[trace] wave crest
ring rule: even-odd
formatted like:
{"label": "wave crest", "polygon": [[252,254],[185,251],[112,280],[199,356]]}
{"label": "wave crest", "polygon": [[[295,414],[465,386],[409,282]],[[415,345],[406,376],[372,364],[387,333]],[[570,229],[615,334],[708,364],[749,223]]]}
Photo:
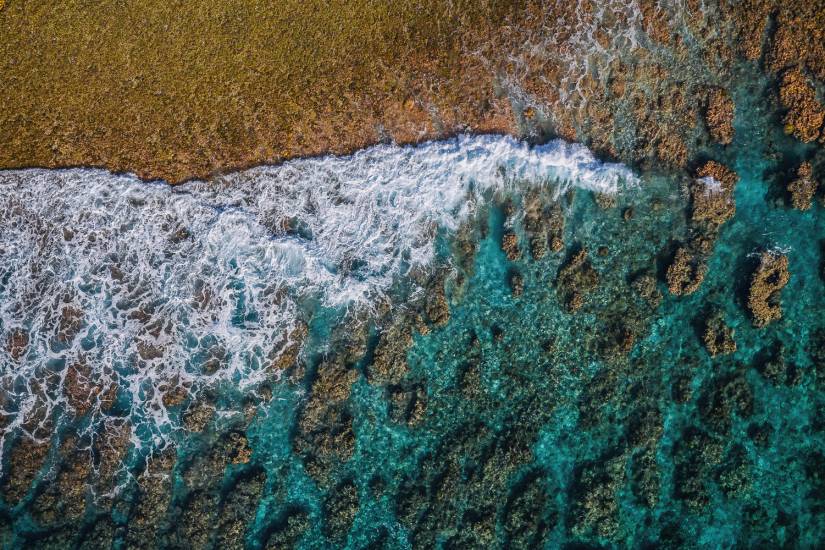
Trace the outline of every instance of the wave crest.
{"label": "wave crest", "polygon": [[107,409],[117,403],[128,411],[135,444],[165,445],[177,427],[170,414],[175,388],[185,387],[192,394],[224,381],[242,388],[278,375],[274,361],[291,342],[299,327],[320,309],[359,311],[383,297],[400,277],[434,262],[434,231],[455,231],[490,194],[523,186],[550,185],[560,194],[572,186],[608,194],[636,184],[636,176],[623,165],[598,162],[586,147],[557,140],[535,148],[506,136],[461,136],[414,146],[379,145],[349,156],[302,159],[175,187],[92,169],[7,171],[0,173],[0,230],[3,261],[0,265],[0,328],[7,341],[0,351],[0,411],[7,435],[17,428],[36,438],[46,437],[60,421],[56,412],[88,408],[92,417],[107,422]]}

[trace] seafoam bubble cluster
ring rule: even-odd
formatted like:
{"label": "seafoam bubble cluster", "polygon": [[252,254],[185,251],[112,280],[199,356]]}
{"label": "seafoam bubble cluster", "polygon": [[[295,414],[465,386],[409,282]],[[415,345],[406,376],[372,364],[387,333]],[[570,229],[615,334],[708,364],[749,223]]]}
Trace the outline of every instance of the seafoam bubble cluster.
{"label": "seafoam bubble cluster", "polygon": [[546,10],[527,11],[525,25],[519,28],[505,66],[493,66],[492,61],[496,57],[487,52],[477,51],[480,61],[498,74],[500,83],[512,101],[519,107],[528,107],[542,118],[558,123],[557,113],[584,112],[592,98],[612,94],[611,83],[625,80],[628,70],[649,58],[649,63],[670,67],[694,80],[702,73],[704,79],[712,78],[701,63],[684,63],[675,58],[672,52],[654,41],[648,33],[657,24],[666,26],[662,30],[668,34],[688,37],[688,47],[693,48],[703,39],[696,35],[698,26],[701,32],[716,36],[724,30],[713,28],[721,18],[718,5],[704,1],[664,0],[645,2],[638,0],[578,0],[568,3],[556,3],[556,8],[549,8],[553,16],[548,17]]}
{"label": "seafoam bubble cluster", "polygon": [[[542,101],[532,97],[524,91],[523,85],[526,81],[558,92],[555,106],[568,111],[583,108],[592,92],[588,85],[595,78],[604,88],[611,77],[613,62],[643,46],[645,40],[641,10],[638,0],[578,0],[575,7],[561,8],[559,18],[543,18],[532,23],[533,31],[526,37],[520,32],[519,48],[508,59],[508,65],[502,80],[510,95],[517,101],[541,111],[544,117],[552,114],[552,109],[545,109]],[[673,2],[666,5],[658,5],[655,9],[669,12],[677,7]],[[547,66],[564,68],[560,74],[555,70],[544,70]]]}
{"label": "seafoam bubble cluster", "polygon": [[559,193],[572,186],[609,194],[636,183],[635,176],[623,165],[598,162],[586,147],[559,141],[533,147],[506,136],[464,136],[407,147],[381,144],[350,156],[301,159],[174,187],[95,169],[0,171],[0,413],[4,436],[18,430],[41,440],[77,412],[106,423],[108,409],[116,406],[132,423],[134,445],[165,445],[177,427],[170,413],[174,392],[196,397],[205,388],[227,383],[242,389],[279,376],[274,365],[298,327],[320,309],[341,313],[363,310],[387,294],[394,283],[412,269],[425,268],[434,261],[434,230],[455,231],[492,192],[527,185],[552,185]]}

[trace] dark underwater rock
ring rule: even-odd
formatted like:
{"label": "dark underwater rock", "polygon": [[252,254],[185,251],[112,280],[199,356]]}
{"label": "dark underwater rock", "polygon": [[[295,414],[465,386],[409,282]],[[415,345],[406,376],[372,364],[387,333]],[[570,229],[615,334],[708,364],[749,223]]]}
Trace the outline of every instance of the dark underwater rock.
{"label": "dark underwater rock", "polygon": [[340,545],[345,541],[359,507],[358,489],[352,480],[347,480],[333,487],[326,496],[323,507],[325,520],[324,525],[325,535],[336,544]]}
{"label": "dark underwater rock", "polygon": [[303,534],[308,528],[310,524],[308,512],[304,508],[297,506],[290,506],[274,519],[273,523],[268,529],[264,547],[268,550],[278,550],[290,548],[294,548]]}
{"label": "dark underwater rock", "polygon": [[299,416],[293,444],[295,452],[303,459],[307,471],[319,482],[323,484],[327,481],[333,468],[348,460],[354,451],[355,437],[353,431],[353,418],[347,401],[349,397],[352,384],[358,376],[357,370],[346,369],[335,363],[322,363],[318,368],[317,376],[312,386],[310,395]]}
{"label": "dark underwater rock", "polygon": [[556,288],[558,296],[568,312],[573,313],[579,310],[584,304],[585,296],[594,290],[599,285],[599,274],[592,266],[588,258],[588,253],[586,249],[581,249],[572,256],[559,270],[556,281]]}
{"label": "dark underwater rock", "polygon": [[713,357],[733,353],[736,349],[736,343],[734,339],[735,331],[726,324],[723,314],[720,312],[714,312],[705,321],[705,327],[703,337],[703,342],[709,354]]}

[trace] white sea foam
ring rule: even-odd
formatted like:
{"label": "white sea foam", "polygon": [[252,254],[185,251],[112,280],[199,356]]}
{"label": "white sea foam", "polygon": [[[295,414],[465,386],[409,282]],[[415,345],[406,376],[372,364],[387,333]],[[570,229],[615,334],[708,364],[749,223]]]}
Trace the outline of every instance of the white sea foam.
{"label": "white sea foam", "polygon": [[706,195],[716,195],[722,193],[723,191],[722,183],[718,180],[711,176],[706,176],[698,179],[696,181],[702,185],[703,193]]}
{"label": "white sea foam", "polygon": [[[549,185],[559,193],[572,186],[611,194],[637,181],[625,166],[598,162],[586,147],[559,141],[536,147],[502,136],[465,136],[408,147],[381,145],[347,156],[297,160],[176,187],[90,169],[0,171],[0,331],[5,341],[16,328],[29,334],[23,357],[13,358],[4,344],[0,350],[0,411],[5,417],[7,435],[16,427],[34,434],[35,419],[47,419],[55,406],[70,407],[65,400],[68,365],[85,364],[89,385],[104,391],[111,386],[130,396],[129,417],[135,427],[162,444],[174,427],[162,396],[181,383],[193,392],[225,380],[243,387],[277,375],[271,366],[297,326],[318,306],[352,311],[368,307],[411,269],[429,266],[434,258],[433,228],[454,231],[492,192],[527,185]],[[75,336],[62,325],[70,340],[60,343],[61,315],[69,306],[79,313],[83,323]],[[102,404],[93,404],[92,414],[105,419]]]}

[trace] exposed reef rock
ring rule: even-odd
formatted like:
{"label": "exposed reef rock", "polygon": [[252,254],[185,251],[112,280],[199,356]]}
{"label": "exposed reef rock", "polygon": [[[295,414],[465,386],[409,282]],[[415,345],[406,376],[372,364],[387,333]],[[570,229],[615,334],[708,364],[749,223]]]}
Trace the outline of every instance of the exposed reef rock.
{"label": "exposed reef rock", "polygon": [[510,231],[504,233],[502,240],[501,247],[510,261],[515,261],[521,258],[521,252],[519,248],[518,239],[516,234]]}
{"label": "exposed reef rock", "polygon": [[748,297],[748,308],[753,318],[753,325],[761,328],[782,317],[782,313],[780,301],[780,292],[789,281],[790,275],[788,268],[788,258],[783,254],[771,251],[761,253],[758,265],[752,276]]}
{"label": "exposed reef rock", "polygon": [[697,170],[696,177],[691,186],[692,211],[691,216],[692,221],[706,224],[712,227],[720,226],[732,217],[735,213],[734,188],[738,179],[736,173],[716,161],[708,161]]}
{"label": "exposed reef rock", "polygon": [[734,188],[738,179],[736,173],[716,161],[708,161],[697,170],[696,175],[690,186],[691,206],[690,228],[693,235],[688,243],[678,248],[666,272],[666,279],[670,292],[675,295],[691,294],[701,286],[707,271],[707,262],[712,252],[720,227],[735,214]]}
{"label": "exposed reef rock", "polygon": [[64,382],[64,389],[69,405],[74,409],[77,416],[83,416],[96,405],[101,411],[105,412],[109,410],[114,402],[117,391],[117,386],[113,384],[104,387],[95,383],[91,377],[91,370],[85,362],[70,365],[67,370]]}
{"label": "exposed reef rock", "polygon": [[691,294],[699,288],[704,279],[707,269],[703,259],[697,257],[689,252],[687,248],[683,247],[677,250],[673,260],[666,272],[666,278],[669,291],[675,295],[682,295]]}
{"label": "exposed reef rock", "polygon": [[804,162],[799,167],[797,171],[797,178],[789,182],[787,189],[790,196],[792,206],[797,209],[802,210],[808,210],[811,206],[812,200],[816,192],[818,185],[818,181],[814,180],[812,167],[810,162]]}
{"label": "exposed reef rock", "polygon": [[[478,218],[455,231],[430,231],[438,258],[434,270],[414,266],[364,314],[346,305],[346,323],[313,295],[304,319],[262,352],[258,377],[199,391],[193,380],[244,358],[219,342],[152,387],[126,383],[175,363],[160,303],[123,314],[136,331],[135,367],[118,365],[118,383],[102,383],[88,348],[98,321],[71,296],[55,296],[48,323],[17,319],[0,327],[0,361],[13,375],[39,360],[36,343],[47,342],[56,359],[45,365],[47,383],[34,388],[34,419],[13,429],[7,393],[21,381],[0,387],[0,546],[12,548],[538,548],[689,547],[699,542],[757,548],[814,547],[825,524],[825,457],[821,437],[825,428],[825,328],[819,318],[825,251],[816,208],[806,214],[782,207],[779,194],[763,200],[758,178],[785,174],[805,158],[795,177],[777,183],[795,209],[809,209],[821,178],[825,14],[820,3],[767,0],[612,3],[440,3],[424,14],[417,3],[334,3],[332,17],[317,19],[326,8],[296,3],[286,43],[249,22],[274,21],[259,3],[194,2],[188,7],[147,4],[141,12],[108,0],[145,36],[160,36],[170,9],[203,25],[209,41],[186,35],[184,52],[201,47],[216,60],[207,83],[221,82],[226,94],[203,94],[203,77],[180,83],[174,44],[160,43],[148,65],[98,63],[95,55],[65,46],[89,18],[70,3],[52,8],[6,1],[2,23],[34,15],[56,22],[52,34],[0,34],[10,84],[0,91],[11,107],[0,113],[1,165],[33,158],[50,165],[87,162],[176,180],[237,165],[348,150],[378,141],[412,142],[462,131],[504,131],[540,144],[557,134],[640,169],[644,186],[616,195],[576,191],[556,198],[546,181],[528,191],[519,181],[491,194],[505,213],[482,204]],[[261,304],[244,301],[244,286],[231,280],[180,295],[197,309],[220,299],[246,323],[266,322],[253,309],[284,306],[276,291]],[[741,261],[766,240],[795,248],[794,292],[785,291],[786,321],[756,332],[734,310],[743,301],[757,328],[781,318],[780,295],[790,278],[786,253],[764,252],[748,281]],[[59,95],[69,98],[64,111],[49,89],[31,102],[20,93],[60,79],[64,72],[75,78]],[[293,218],[268,221],[267,230],[314,245]],[[358,253],[324,273],[334,285],[350,283]],[[120,256],[100,272],[116,285],[128,285],[128,263]],[[176,221],[163,226],[163,242],[184,246],[194,235]],[[167,415],[176,424],[166,442],[139,415]],[[300,70],[285,74],[283,57],[265,63],[268,44],[288,44],[280,56],[296,57]],[[66,68],[41,53],[51,41],[78,59]],[[110,68],[98,78],[117,94],[68,93]],[[77,246],[71,227],[57,227],[54,246]],[[151,390],[153,400],[138,411],[129,392]],[[129,134],[123,128],[148,106],[156,110]],[[20,78],[35,60],[44,61],[31,84]],[[103,97],[100,110],[83,107],[90,97]],[[247,329],[233,326],[220,337],[235,337]],[[191,118],[173,116],[183,105]],[[93,133],[82,118],[92,112]]]}
{"label": "exposed reef rock", "polygon": [[783,75],[780,90],[780,100],[783,106],[788,110],[784,119],[786,132],[793,135],[801,141],[806,142],[812,142],[819,138],[821,129],[825,120],[825,108],[817,101],[815,89],[808,81],[804,74],[799,69],[793,69],[788,71]]}
{"label": "exposed reef rock", "polygon": [[714,88],[709,92],[705,116],[705,120],[712,138],[721,144],[726,145],[732,143],[734,132],[733,126],[734,110],[734,103],[727,91],[719,88]]}
{"label": "exposed reef rock", "polygon": [[13,360],[20,360],[25,355],[29,342],[29,334],[25,329],[19,328],[15,328],[8,332],[6,339],[6,350]]}

